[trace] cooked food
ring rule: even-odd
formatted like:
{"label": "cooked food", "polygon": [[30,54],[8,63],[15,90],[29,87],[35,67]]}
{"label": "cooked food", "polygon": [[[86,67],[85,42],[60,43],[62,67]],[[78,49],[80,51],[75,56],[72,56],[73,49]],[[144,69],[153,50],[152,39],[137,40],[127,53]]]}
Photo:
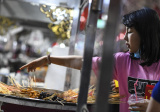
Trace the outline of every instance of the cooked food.
{"label": "cooked food", "polygon": [[[73,90],[69,89],[68,91],[65,91],[61,93],[55,92],[53,93],[47,92],[43,90],[37,90],[30,85],[29,83],[30,87],[26,87],[22,86],[16,82],[13,78],[10,77],[11,83],[12,81],[12,86],[7,85],[1,82],[0,83],[0,93],[8,95],[13,95],[19,97],[29,98],[33,98],[45,100],[50,101],[56,101],[62,104],[63,106],[63,102],[68,102],[77,103],[78,96],[79,90],[78,88]],[[126,96],[120,96],[120,94],[116,91],[112,91],[109,96],[108,102],[113,104],[122,103],[120,99]],[[94,85],[89,88],[88,93],[87,103],[95,103],[96,97],[96,89]]]}

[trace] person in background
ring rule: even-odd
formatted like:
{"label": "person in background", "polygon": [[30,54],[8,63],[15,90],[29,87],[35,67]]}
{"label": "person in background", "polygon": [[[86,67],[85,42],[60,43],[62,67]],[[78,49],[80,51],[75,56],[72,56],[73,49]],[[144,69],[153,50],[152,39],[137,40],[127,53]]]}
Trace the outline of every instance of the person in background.
{"label": "person in background", "polygon": [[160,81],[159,81],[154,88],[152,92],[152,96],[150,101],[148,105],[147,111],[145,112],[160,112]]}
{"label": "person in background", "polygon": [[[130,112],[130,110],[131,110],[136,111],[131,107],[135,105],[129,106],[127,102],[128,98],[130,95],[128,88],[128,77],[131,77],[150,80],[159,80],[160,76],[160,43],[160,22],[157,12],[149,8],[144,8],[130,13],[123,16],[123,23],[126,27],[126,32],[124,38],[126,42],[126,46],[128,47],[128,52],[119,52],[114,54],[114,58],[115,62],[114,66],[113,77],[114,79],[118,80],[119,84],[119,91],[120,95],[125,95],[126,97],[122,99],[122,102],[126,102],[120,104],[120,112]],[[81,69],[83,61],[83,58],[79,56],[65,56],[63,57],[59,56],[55,57],[51,56],[44,56],[42,57],[37,59],[25,65],[20,68],[21,70],[25,68],[27,68],[29,73],[31,71],[33,72],[38,67],[51,63],[77,69]],[[101,61],[101,57],[93,57],[92,62],[92,68],[96,75],[97,77],[99,69],[99,64]],[[135,110],[138,111],[145,112],[147,108],[148,103],[143,103]],[[129,111],[128,108],[130,109]]]}

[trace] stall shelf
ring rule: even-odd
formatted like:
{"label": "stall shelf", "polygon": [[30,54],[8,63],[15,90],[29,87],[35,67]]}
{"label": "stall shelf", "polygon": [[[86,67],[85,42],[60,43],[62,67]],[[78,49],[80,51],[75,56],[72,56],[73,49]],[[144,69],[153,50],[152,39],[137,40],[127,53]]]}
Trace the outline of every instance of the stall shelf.
{"label": "stall shelf", "polygon": [[24,2],[35,3],[42,4],[51,5],[63,7],[72,8],[76,8],[77,7],[77,3],[79,2],[76,2],[80,0],[8,0],[11,1],[17,1]]}

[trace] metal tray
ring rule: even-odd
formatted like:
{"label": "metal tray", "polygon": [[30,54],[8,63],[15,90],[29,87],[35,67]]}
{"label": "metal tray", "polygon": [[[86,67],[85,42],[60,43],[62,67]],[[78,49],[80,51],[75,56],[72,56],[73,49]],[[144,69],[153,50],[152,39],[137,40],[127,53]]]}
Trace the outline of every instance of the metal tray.
{"label": "metal tray", "polygon": [[[60,103],[56,101],[48,101],[40,99],[32,98],[28,98],[20,97],[12,95],[0,94],[0,101],[3,102],[14,104],[28,106],[34,107],[45,108],[52,109],[67,110],[71,110],[76,111],[77,107],[77,103],[65,102],[62,103],[65,105],[63,105]],[[55,92],[59,92],[59,93],[63,91],[53,90],[41,88],[34,88],[34,90],[40,90],[42,89],[46,91],[47,92],[51,93]],[[93,105],[94,104],[88,104],[89,107]]]}

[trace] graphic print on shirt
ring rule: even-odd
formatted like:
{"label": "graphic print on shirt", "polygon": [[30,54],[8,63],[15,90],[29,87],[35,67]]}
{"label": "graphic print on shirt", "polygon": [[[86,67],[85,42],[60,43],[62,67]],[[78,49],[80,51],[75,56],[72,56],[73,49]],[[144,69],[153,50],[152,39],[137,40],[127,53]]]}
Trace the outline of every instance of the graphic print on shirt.
{"label": "graphic print on shirt", "polygon": [[130,94],[134,94],[135,93],[134,84],[137,80],[138,79],[138,84],[137,82],[138,86],[136,86],[136,88],[137,94],[141,94],[143,97],[145,94],[145,89],[146,85],[150,84],[148,85],[154,85],[155,86],[158,81],[152,80],[147,80],[130,77],[128,77],[128,91]]}

